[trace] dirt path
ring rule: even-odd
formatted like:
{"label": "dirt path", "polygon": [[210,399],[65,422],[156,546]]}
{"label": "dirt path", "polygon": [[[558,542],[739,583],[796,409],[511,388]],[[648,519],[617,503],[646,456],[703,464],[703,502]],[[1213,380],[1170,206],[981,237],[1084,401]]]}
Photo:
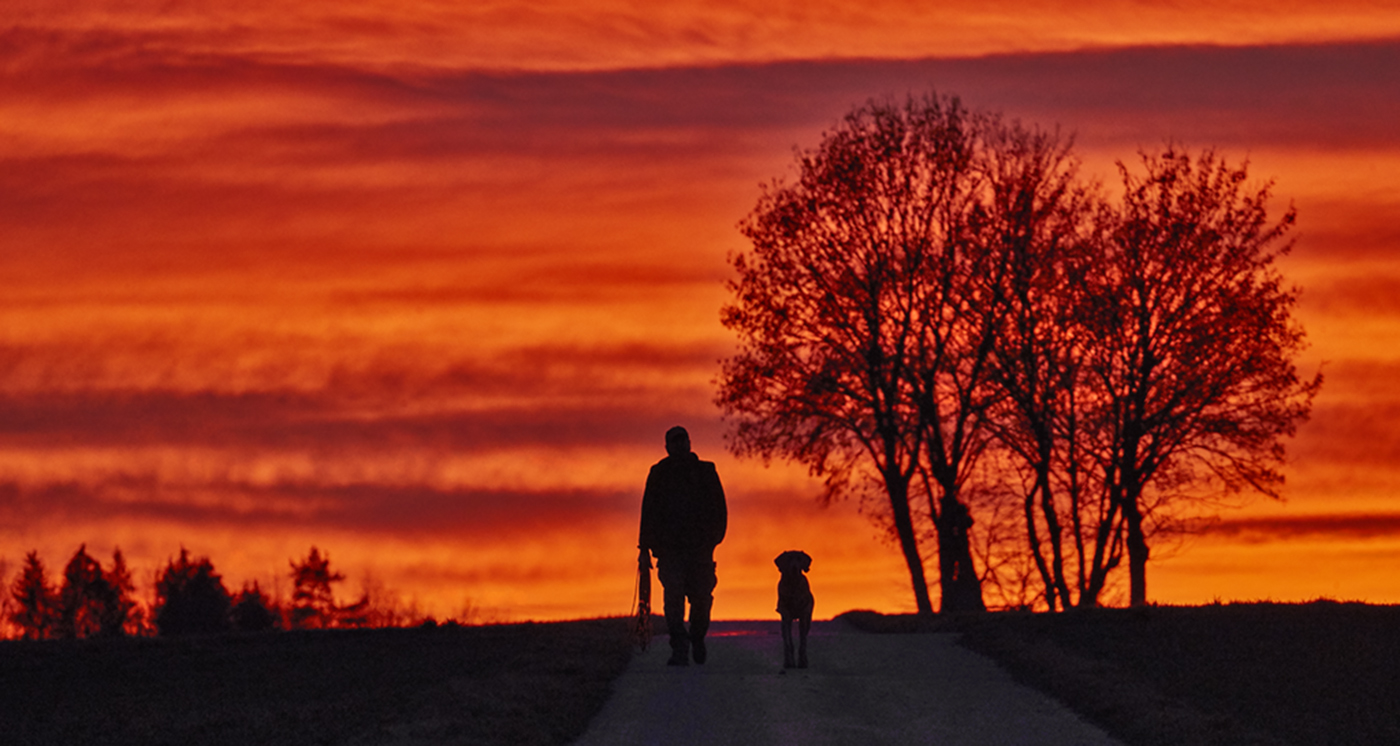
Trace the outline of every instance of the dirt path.
{"label": "dirt path", "polygon": [[669,650],[665,636],[657,638],[647,652],[638,654],[617,682],[614,695],[577,744],[581,746],[771,744],[818,746],[826,744],[974,744],[1110,746],[1118,743],[1040,693],[1020,685],[987,659],[958,646],[951,635],[878,635],[862,633],[839,621],[815,623],[809,644],[811,668],[782,672],[781,643],[776,622],[716,622],[708,640],[709,660],[705,666],[666,667]]}

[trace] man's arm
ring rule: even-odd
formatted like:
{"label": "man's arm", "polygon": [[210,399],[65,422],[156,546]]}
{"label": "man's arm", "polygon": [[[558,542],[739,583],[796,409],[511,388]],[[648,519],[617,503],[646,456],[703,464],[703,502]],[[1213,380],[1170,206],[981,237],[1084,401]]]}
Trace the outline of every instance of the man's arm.
{"label": "man's arm", "polygon": [[654,552],[658,538],[658,520],[655,489],[654,485],[655,469],[649,472],[643,495],[639,533],[639,550]]}
{"label": "man's arm", "polygon": [[712,532],[711,536],[713,545],[717,545],[723,541],[727,532],[727,504],[723,488],[714,463],[709,463],[707,471],[710,478],[710,498],[712,502]]}

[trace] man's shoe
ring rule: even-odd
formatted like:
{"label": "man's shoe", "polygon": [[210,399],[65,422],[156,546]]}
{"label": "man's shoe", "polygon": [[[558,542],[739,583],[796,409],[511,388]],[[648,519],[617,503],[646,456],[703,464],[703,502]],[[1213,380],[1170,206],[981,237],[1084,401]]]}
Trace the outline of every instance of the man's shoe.
{"label": "man's shoe", "polygon": [[673,652],[667,663],[668,666],[687,666],[689,662],[686,652],[677,650]]}
{"label": "man's shoe", "polygon": [[694,659],[697,664],[705,664],[707,657],[707,652],[703,638],[692,641],[692,654]]}

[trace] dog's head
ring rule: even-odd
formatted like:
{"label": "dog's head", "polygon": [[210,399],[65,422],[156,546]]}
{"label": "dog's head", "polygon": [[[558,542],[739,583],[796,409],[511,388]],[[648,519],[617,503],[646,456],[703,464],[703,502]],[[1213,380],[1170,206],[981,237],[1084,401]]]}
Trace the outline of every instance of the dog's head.
{"label": "dog's head", "polygon": [[773,561],[782,574],[795,573],[799,574],[806,572],[811,568],[812,558],[803,551],[793,550],[783,552]]}

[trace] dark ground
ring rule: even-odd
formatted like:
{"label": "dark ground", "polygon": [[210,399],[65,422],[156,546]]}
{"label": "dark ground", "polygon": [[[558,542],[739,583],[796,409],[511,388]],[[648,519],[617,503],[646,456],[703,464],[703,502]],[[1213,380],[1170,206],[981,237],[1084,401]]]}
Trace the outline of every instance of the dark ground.
{"label": "dark ground", "polygon": [[[631,656],[623,619],[564,623],[284,633],[187,639],[131,639],[34,642],[0,641],[0,743],[9,745],[122,744],[565,744],[582,734]],[[1400,607],[1318,602],[1087,610],[1056,615],[1001,613],[919,622],[912,617],[850,612],[842,617],[869,632],[961,632],[963,645],[994,658],[1021,681],[1051,694],[1131,746],[1206,744],[1400,744]]]}
{"label": "dark ground", "polygon": [[[961,632],[963,645],[994,658],[1020,680],[1051,694],[1131,746],[1194,744],[1291,744],[1298,746],[1333,744],[1400,744],[1400,606],[1375,606],[1321,601],[1307,604],[1236,604],[1193,607],[1082,610],[1063,614],[992,614],[934,621],[931,630]],[[912,631],[920,627],[915,618],[852,612],[846,618],[867,630]]]}
{"label": "dark ground", "polygon": [[625,667],[631,653],[622,619],[547,624],[301,632],[185,639],[128,639],[28,642],[0,641],[0,743],[16,746],[132,744],[348,744],[365,743],[564,744],[580,735],[608,696],[610,683]]}

